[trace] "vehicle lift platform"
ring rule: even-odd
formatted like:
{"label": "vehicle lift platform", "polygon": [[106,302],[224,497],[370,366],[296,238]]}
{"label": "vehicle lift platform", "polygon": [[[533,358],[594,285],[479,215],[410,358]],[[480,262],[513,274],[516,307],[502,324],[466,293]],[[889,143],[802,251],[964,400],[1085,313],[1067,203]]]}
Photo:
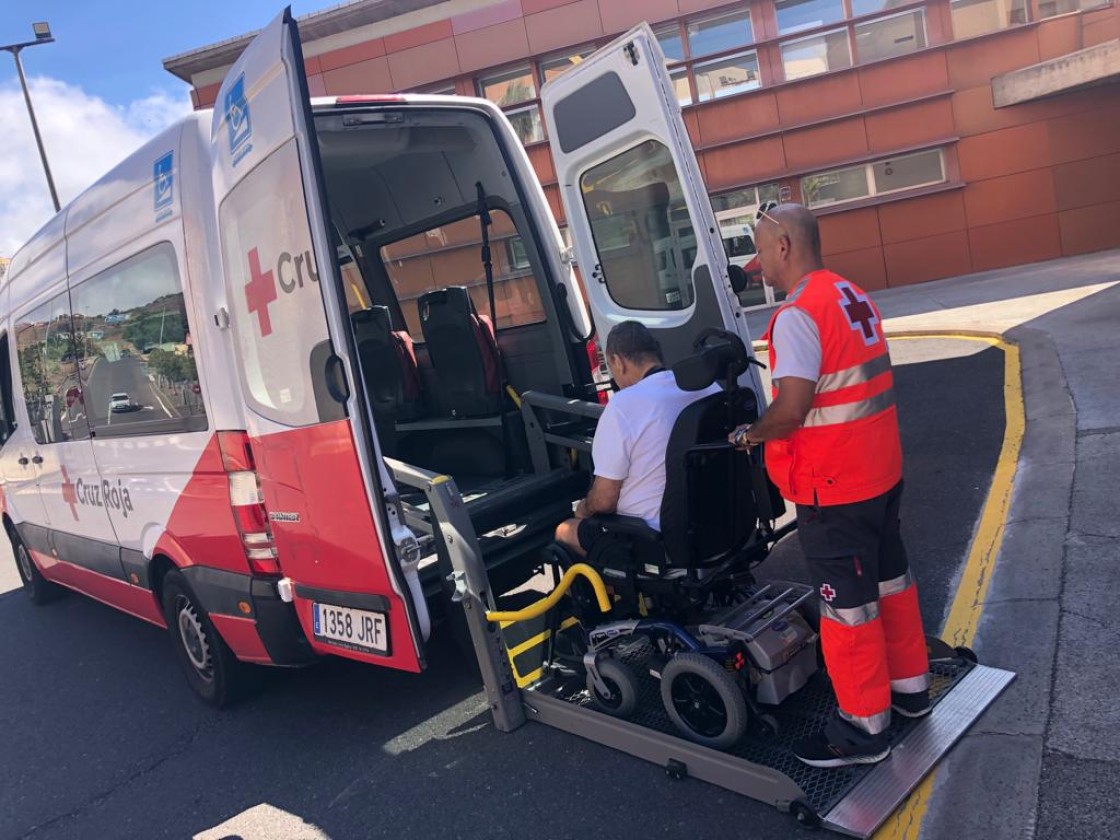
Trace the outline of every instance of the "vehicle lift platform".
{"label": "vehicle lift platform", "polygon": [[[496,613],[497,598],[490,588],[487,572],[466,505],[451,478],[388,459],[397,482],[424,492],[431,512],[436,548],[449,572],[452,599],[462,606],[484,683],[485,695],[497,729],[508,733],[530,720],[549,725],[662,766],[671,777],[700,779],[791,813],[802,825],[819,826],[851,837],[868,838],[879,828],[1015,677],[1015,673],[975,663],[970,652],[931,639],[932,712],[923,718],[909,719],[896,715],[890,730],[891,755],[879,764],[817,770],[798,761],[790,750],[792,743],[821,729],[836,703],[825,672],[818,672],[805,687],[771,711],[778,731],[758,735],[753,730],[728,752],[696,744],[680,736],[660,703],[658,683],[641,661],[650,651],[637,645],[624,656],[640,679],[638,710],[629,721],[613,717],[593,709],[582,677],[563,677],[544,671],[530,679],[515,674],[504,634],[510,625],[509,614]],[[563,582],[539,605],[551,610],[561,601],[566,587]]]}

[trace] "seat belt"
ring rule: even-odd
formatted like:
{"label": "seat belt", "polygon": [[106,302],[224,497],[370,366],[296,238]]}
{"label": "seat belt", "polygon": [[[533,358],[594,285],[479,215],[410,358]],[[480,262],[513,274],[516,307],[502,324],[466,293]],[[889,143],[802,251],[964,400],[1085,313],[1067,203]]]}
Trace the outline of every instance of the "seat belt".
{"label": "seat belt", "polygon": [[486,202],[486,193],[482,181],[476,182],[477,206],[481,230],[481,257],[484,269],[488,298],[489,309],[494,341],[498,354],[497,361],[500,385],[499,394],[499,404],[505,472],[507,479],[513,475],[509,449],[509,431],[504,407],[507,391],[512,392],[508,384],[504,360],[497,340],[498,326],[497,322],[492,258],[489,235],[489,231],[492,221]]}

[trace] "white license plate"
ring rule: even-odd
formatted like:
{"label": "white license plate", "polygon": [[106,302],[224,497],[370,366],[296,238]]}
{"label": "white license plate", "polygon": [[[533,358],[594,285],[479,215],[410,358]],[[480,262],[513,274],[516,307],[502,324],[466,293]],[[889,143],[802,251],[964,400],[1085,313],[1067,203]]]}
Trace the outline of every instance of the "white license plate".
{"label": "white license plate", "polygon": [[325,604],[313,603],[313,631],[315,639],[352,650],[384,654],[389,652],[389,644],[386,618],[384,613],[363,610]]}

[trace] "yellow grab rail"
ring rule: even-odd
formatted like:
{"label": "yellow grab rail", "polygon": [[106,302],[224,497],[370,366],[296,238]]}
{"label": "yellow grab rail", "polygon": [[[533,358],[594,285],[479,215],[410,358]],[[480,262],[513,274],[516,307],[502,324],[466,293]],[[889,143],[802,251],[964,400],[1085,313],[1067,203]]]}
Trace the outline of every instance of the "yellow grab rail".
{"label": "yellow grab rail", "polygon": [[576,578],[581,576],[587,579],[593,588],[601,611],[605,613],[611,611],[611,603],[601,576],[593,567],[582,563],[575,563],[568,569],[555,589],[545,598],[525,608],[514,611],[488,611],[485,616],[487,621],[507,623],[512,623],[534,619],[553,608],[570,587]]}

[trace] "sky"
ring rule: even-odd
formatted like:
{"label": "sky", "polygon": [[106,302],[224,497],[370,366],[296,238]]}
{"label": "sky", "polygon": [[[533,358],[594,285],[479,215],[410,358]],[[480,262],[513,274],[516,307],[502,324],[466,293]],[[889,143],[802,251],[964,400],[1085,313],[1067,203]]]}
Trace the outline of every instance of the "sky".
{"label": "sky", "polygon": [[[49,0],[1,0],[0,5],[0,46],[33,40],[32,22],[48,21],[56,42],[23,49],[21,57],[51,170],[63,205],[155,134],[190,111],[189,86],[163,69],[162,59],[261,28],[283,9],[283,0]],[[11,256],[54,212],[11,54],[0,51],[0,256]],[[290,4],[297,16],[339,4],[339,0],[310,0]]]}

